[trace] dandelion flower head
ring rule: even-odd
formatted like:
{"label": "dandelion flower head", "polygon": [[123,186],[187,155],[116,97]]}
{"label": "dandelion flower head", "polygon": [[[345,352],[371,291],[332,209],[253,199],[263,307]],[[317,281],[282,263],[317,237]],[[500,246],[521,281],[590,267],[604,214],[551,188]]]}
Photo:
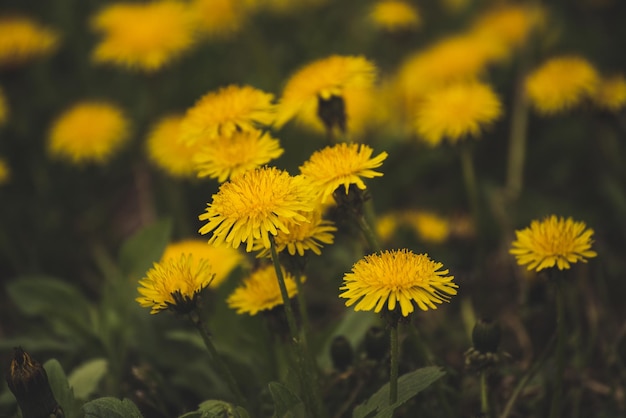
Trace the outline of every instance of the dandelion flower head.
{"label": "dandelion flower head", "polygon": [[193,13],[197,29],[201,36],[211,39],[218,38],[227,38],[238,32],[243,28],[251,10],[250,6],[244,1],[222,0],[192,0],[190,4],[190,8]]}
{"label": "dandelion flower head", "polygon": [[280,127],[293,117],[301,113],[317,113],[319,100],[327,101],[334,97],[342,98],[345,89],[352,88],[370,88],[375,81],[377,70],[372,62],[361,56],[348,56],[332,55],[332,56],[311,62],[294,73],[285,85],[280,101],[276,124]]}
{"label": "dandelion flower head", "polygon": [[244,132],[236,132],[230,137],[221,136],[212,141],[210,145],[202,147],[195,157],[194,162],[198,177],[206,177],[215,178],[221,183],[242,173],[259,167],[282,155],[284,151],[277,139],[271,137],[269,133],[256,130],[251,130]]}
{"label": "dandelion flower head", "polygon": [[29,18],[20,16],[5,16],[0,18],[0,66],[8,66],[19,65],[32,59],[52,53],[57,47],[59,43],[59,36],[57,32],[42,26]]}
{"label": "dandelion flower head", "polygon": [[414,254],[411,250],[393,250],[366,256],[354,265],[351,272],[344,275],[341,297],[347,299],[346,306],[355,305],[355,311],[373,311],[378,313],[385,308],[389,311],[395,311],[398,304],[403,316],[406,317],[414,311],[416,305],[422,310],[437,309],[437,305],[450,300],[451,296],[456,295],[458,286],[453,282],[454,276],[447,276],[448,270],[442,270],[443,264],[432,260],[425,254]]}
{"label": "dandelion flower head", "polygon": [[194,31],[195,27],[187,6],[181,2],[170,0],[163,0],[146,3],[120,3],[107,6],[95,16],[92,23],[95,30],[103,33],[103,38],[93,51],[93,60],[97,63],[108,63],[126,68],[137,69],[149,72],[157,71],[193,46],[195,41]]}
{"label": "dandelion flower head", "polygon": [[571,263],[584,262],[589,258],[597,256],[596,252],[591,250],[593,229],[588,229],[584,222],[578,222],[570,218],[557,217],[555,214],[540,220],[532,220],[530,227],[516,231],[516,240],[512,243],[512,247],[509,252],[515,256],[519,265],[528,265],[528,270],[538,271],[556,266],[560,270],[569,269]]}
{"label": "dandelion flower head", "polygon": [[479,82],[472,82],[468,83],[455,83],[432,92],[425,97],[423,102],[418,108],[415,120],[415,126],[418,133],[427,143],[433,146],[439,144],[445,137],[454,142],[467,136],[478,137],[481,133],[482,127],[495,121],[502,113],[502,107],[499,99],[489,85]]}
{"label": "dandelion flower head", "polygon": [[106,163],[112,156],[129,138],[129,124],[121,109],[109,103],[88,101],[79,103],[67,110],[54,121],[50,131],[48,145],[49,152],[52,156],[67,160],[72,163],[77,164],[89,162]]}
{"label": "dandelion flower head", "polygon": [[369,17],[372,22],[379,28],[390,31],[411,29],[415,29],[420,25],[421,21],[418,11],[414,6],[404,1],[394,0],[384,0],[376,2],[371,9]]}
{"label": "dandelion flower head", "polygon": [[275,97],[271,94],[249,86],[229,85],[218,90],[207,93],[192,107],[188,110],[182,123],[180,140],[189,144],[199,142],[207,144],[221,136],[230,137],[236,132],[241,131],[246,132],[269,126],[273,123],[275,116],[275,106],[272,102]]}
{"label": "dandelion flower head", "polygon": [[288,172],[272,167],[264,167],[248,171],[222,184],[204,213],[198,218],[208,222],[198,230],[202,235],[212,233],[208,243],[214,245],[224,245],[238,248],[241,243],[247,243],[246,251],[250,253],[256,240],[260,240],[264,248],[270,248],[269,235],[276,236],[278,231],[289,232],[288,222],[306,222],[307,218],[301,213],[314,210],[315,204],[312,186],[303,176],[291,176]]}
{"label": "dandelion flower head", "polygon": [[5,159],[0,157],[0,185],[3,185],[9,182],[11,176],[11,172],[8,164]]}
{"label": "dandelion flower head", "polygon": [[384,243],[390,241],[393,236],[400,225],[400,218],[399,214],[394,211],[393,212],[389,212],[377,217],[376,222],[375,228],[377,234]]}
{"label": "dandelion flower head", "polygon": [[526,80],[526,90],[531,102],[539,113],[548,116],[572,109],[594,94],[598,86],[599,77],[595,69],[586,59],[576,56],[560,56],[547,61],[529,75]]}
{"label": "dandelion flower head", "polygon": [[593,96],[593,100],[596,106],[605,110],[615,112],[622,108],[626,105],[626,80],[622,74],[609,77],[601,80],[597,90]]}
{"label": "dandelion flower head", "polygon": [[437,244],[442,243],[450,236],[450,223],[444,218],[432,212],[424,211],[409,211],[403,214],[404,221],[410,226],[421,240]]}
{"label": "dandelion flower head", "polygon": [[[301,213],[306,217],[308,222],[288,222],[289,233],[285,232],[279,230],[275,238],[276,248],[277,252],[281,252],[285,250],[292,256],[296,255],[303,256],[308,249],[317,255],[321,255],[321,249],[324,244],[331,245],[334,241],[334,233],[337,229],[332,221],[323,220],[321,208],[313,211]],[[255,245],[254,250],[261,250],[257,257],[270,256],[270,251],[259,243]]]}
{"label": "dandelion flower head", "polygon": [[242,254],[238,251],[229,247],[217,247],[209,245],[205,240],[197,239],[187,239],[172,243],[166,247],[160,261],[162,262],[179,259],[182,255],[186,254],[191,256],[190,261],[192,268],[198,268],[203,259],[210,265],[214,277],[208,286],[211,288],[217,288],[226,280],[231,272],[238,266],[245,264],[245,260]]}
{"label": "dandelion flower head", "polygon": [[[237,314],[243,314],[256,315],[259,311],[269,310],[284,303],[282,297],[274,267],[270,264],[255,271],[247,278],[243,282],[227,299],[227,303],[229,307],[236,310]],[[283,270],[283,274],[289,299],[297,295],[297,287],[293,276]]]}
{"label": "dandelion flower head", "polygon": [[148,157],[153,164],[171,176],[179,178],[188,178],[196,175],[193,165],[194,158],[200,147],[196,145],[189,145],[182,143],[179,139],[180,126],[182,119],[182,115],[169,115],[159,120],[152,128],[146,141],[146,149]]}
{"label": "dandelion flower head", "polygon": [[366,186],[362,178],[370,178],[379,177],[384,174],[373,169],[381,166],[384,161],[388,155],[385,151],[372,158],[373,149],[367,145],[354,143],[350,144],[342,143],[314,152],[311,156],[300,168],[300,172],[309,180],[321,198],[321,202],[325,203],[337,188],[343,185],[347,194],[352,183],[362,190],[366,190]]}
{"label": "dandelion flower head", "polygon": [[138,292],[142,295],[135,299],[142,307],[151,308],[151,315],[167,309],[171,309],[176,312],[184,314],[189,313],[195,308],[198,294],[209,285],[213,277],[210,265],[204,260],[194,263],[191,256],[183,255],[178,258],[170,259],[157,263],[147,272],[145,277],[139,281]]}

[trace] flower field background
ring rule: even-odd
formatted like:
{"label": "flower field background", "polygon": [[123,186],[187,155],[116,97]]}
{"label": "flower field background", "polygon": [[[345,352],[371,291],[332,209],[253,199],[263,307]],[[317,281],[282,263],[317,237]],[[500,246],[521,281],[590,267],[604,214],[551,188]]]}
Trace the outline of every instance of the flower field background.
{"label": "flower field background", "polygon": [[215,0],[120,2],[64,0],[41,2],[6,0],[0,6],[0,362],[5,378],[0,386],[0,416],[31,418],[63,412],[65,417],[183,417],[617,417],[626,415],[626,283],[626,174],[622,158],[626,153],[626,5],[616,0],[579,0],[571,2],[441,0],[437,1]]}

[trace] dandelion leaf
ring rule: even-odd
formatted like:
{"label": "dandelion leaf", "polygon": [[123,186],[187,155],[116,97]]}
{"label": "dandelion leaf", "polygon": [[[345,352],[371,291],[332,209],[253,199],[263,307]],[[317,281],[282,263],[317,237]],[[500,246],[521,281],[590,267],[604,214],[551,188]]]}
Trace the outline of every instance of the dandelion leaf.
{"label": "dandelion leaf", "polygon": [[87,418],[143,418],[140,412],[134,403],[128,399],[119,400],[119,399],[111,397],[104,397],[88,402],[83,405],[84,417]]}

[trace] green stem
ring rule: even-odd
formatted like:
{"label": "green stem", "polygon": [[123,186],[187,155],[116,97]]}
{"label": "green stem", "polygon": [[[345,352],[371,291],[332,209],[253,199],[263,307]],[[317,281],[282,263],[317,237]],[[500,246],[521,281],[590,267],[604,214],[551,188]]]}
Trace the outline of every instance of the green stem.
{"label": "green stem", "polygon": [[487,374],[486,370],[482,370],[480,374],[481,398],[481,412],[484,416],[489,417],[490,415],[489,411],[488,392],[487,378]]}
{"label": "green stem", "polygon": [[480,228],[480,219],[478,189],[472,153],[469,144],[462,143],[460,146],[460,156],[463,179],[473,218],[477,228]]}
{"label": "green stem", "polygon": [[557,334],[556,365],[555,385],[550,414],[550,418],[556,418],[560,416],[562,399],[562,382],[564,374],[565,338],[565,326],[564,322],[565,311],[563,290],[560,277],[555,277],[556,291],[557,319],[556,317]]}
{"label": "green stem", "polygon": [[356,216],[359,227],[363,233],[366,240],[372,251],[376,252],[381,250],[381,246],[377,235],[374,228],[371,226],[374,222],[375,218],[373,206],[371,200],[367,200],[364,204],[364,214]]}
{"label": "green stem", "polygon": [[[276,273],[291,336],[296,348],[300,366],[299,374],[302,381],[305,399],[309,399],[310,407],[314,417],[322,418],[327,416],[326,410],[321,397],[317,383],[317,376],[315,364],[308,350],[306,337],[300,334],[298,329],[286,286],[284,276],[279,261],[275,240],[270,235],[270,249],[273,265]],[[296,282],[300,280],[299,277]]]}
{"label": "green stem", "polygon": [[396,324],[391,327],[390,334],[390,351],[391,349],[390,357],[391,357],[390,374],[389,404],[392,405],[397,402],[398,378],[399,366],[398,356],[399,352],[398,345],[398,328],[399,324]]}
{"label": "green stem", "polygon": [[548,344],[541,355],[533,365],[533,366],[528,369],[526,373],[518,383],[514,390],[505,407],[499,418],[508,418],[509,415],[515,403],[521,392],[536,372],[540,369],[550,353],[555,340],[554,336]]}
{"label": "green stem", "polygon": [[232,373],[220,355],[212,342],[208,332],[202,322],[197,313],[193,316],[190,312],[188,316],[200,334],[209,353],[214,366],[220,374],[226,381],[231,391],[235,397],[237,404],[243,407],[247,410],[250,411],[248,404],[239,387]]}
{"label": "green stem", "polygon": [[301,319],[302,329],[301,338],[305,339],[309,332],[309,322],[308,315],[306,307],[306,301],[304,296],[303,285],[303,274],[296,274],[295,281],[297,290],[297,294],[299,313]]}

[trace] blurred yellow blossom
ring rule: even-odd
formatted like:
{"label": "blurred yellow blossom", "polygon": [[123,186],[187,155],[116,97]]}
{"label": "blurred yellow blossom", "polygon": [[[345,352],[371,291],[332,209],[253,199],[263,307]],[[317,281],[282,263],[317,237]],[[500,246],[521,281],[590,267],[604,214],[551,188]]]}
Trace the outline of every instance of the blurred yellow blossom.
{"label": "blurred yellow blossom", "polygon": [[10,167],[5,159],[0,157],[0,185],[3,185],[9,182],[11,175]]}
{"label": "blurred yellow blossom", "polygon": [[93,52],[93,60],[97,63],[109,63],[127,68],[135,68],[149,72],[158,70],[178,56],[192,47],[195,41],[194,34],[195,28],[191,13],[185,3],[173,0],[160,0],[146,3],[116,3],[108,5],[95,15],[92,21],[92,25],[95,30],[103,34],[103,38]]}
{"label": "blurred yellow blossom", "polygon": [[390,31],[414,29],[420,25],[421,21],[418,11],[413,5],[404,1],[396,0],[381,0],[372,5],[370,12],[370,20],[378,27]]}
{"label": "blurred yellow blossom", "polygon": [[217,0],[192,0],[190,3],[190,8],[193,14],[196,24],[198,30],[201,35],[210,38],[222,38],[230,36],[242,29],[251,11],[249,1]]}
{"label": "blurred yellow blossom", "polygon": [[604,78],[599,83],[598,88],[593,97],[593,100],[596,106],[602,109],[614,112],[622,108],[626,105],[626,80],[622,74]]}
{"label": "blurred yellow blossom", "polygon": [[450,234],[450,223],[444,218],[432,212],[418,210],[416,211],[408,211],[403,214],[403,219],[415,232],[420,239],[424,241],[438,244],[446,241]]}
{"label": "blurred yellow blossom", "polygon": [[59,43],[59,34],[55,31],[42,26],[30,18],[21,16],[2,16],[0,19],[0,66],[9,66],[18,65],[37,57],[46,55],[52,53],[57,47]]}
{"label": "blurred yellow blossom", "polygon": [[103,163],[107,162],[122,146],[129,138],[129,123],[121,109],[114,105],[104,102],[86,101],[78,103],[64,112],[54,121],[49,134],[48,149],[51,155],[68,161],[75,164],[88,162]]}
{"label": "blurred yellow blossom", "polygon": [[527,76],[526,81],[526,90],[530,100],[539,113],[545,115],[551,115],[571,109],[580,104],[586,99],[591,98],[596,91],[599,81],[599,77],[596,70],[590,62],[580,56],[560,56],[548,60]]}

